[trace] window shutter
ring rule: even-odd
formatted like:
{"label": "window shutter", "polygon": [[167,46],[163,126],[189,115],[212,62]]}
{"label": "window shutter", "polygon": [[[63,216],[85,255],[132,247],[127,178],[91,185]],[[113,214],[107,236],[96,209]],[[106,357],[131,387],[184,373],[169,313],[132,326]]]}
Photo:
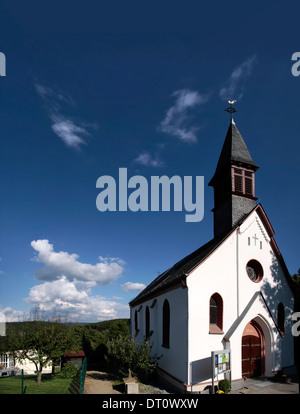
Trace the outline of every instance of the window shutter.
{"label": "window shutter", "polygon": [[235,191],[240,192],[242,193],[243,191],[243,184],[242,175],[235,175],[235,181],[234,179],[235,187]]}
{"label": "window shutter", "polygon": [[252,197],[253,193],[253,183],[252,178],[245,177],[245,192],[247,195],[251,195]]}
{"label": "window shutter", "polygon": [[254,175],[252,171],[248,171],[240,168],[234,168],[233,171],[233,181],[234,179],[233,186],[234,186],[233,190],[236,192],[251,196],[254,196]]}

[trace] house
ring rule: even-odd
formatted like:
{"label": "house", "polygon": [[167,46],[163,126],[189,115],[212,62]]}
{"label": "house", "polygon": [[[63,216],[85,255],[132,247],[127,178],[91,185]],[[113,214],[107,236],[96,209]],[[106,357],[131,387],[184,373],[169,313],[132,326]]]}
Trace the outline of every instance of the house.
{"label": "house", "polygon": [[[152,345],[152,352],[158,356],[158,373],[182,392],[201,392],[212,385],[212,379],[216,374],[218,380],[229,376],[233,387],[242,384],[242,377],[271,376],[278,370],[294,366],[294,343],[291,331],[294,300],[290,284],[290,276],[274,237],[274,231],[265,211],[255,196],[255,176],[258,166],[252,159],[245,143],[233,119],[231,120],[214,175],[209,183],[214,191],[214,238],[161,274],[130,302],[131,332],[140,342],[148,338]],[[230,371],[224,373],[213,365],[212,356],[213,351],[224,351]]]}
{"label": "house", "polygon": [[83,350],[76,351],[72,350],[72,351],[66,353],[62,356],[61,361],[61,368],[63,368],[63,365],[68,362],[72,363],[78,367],[78,369],[80,369],[82,365],[83,361],[85,357],[85,354]]}
{"label": "house", "polygon": [[[33,375],[37,373],[35,364],[27,358],[21,362],[16,359],[14,359],[13,355],[8,353],[3,353],[5,354],[0,354],[0,376],[20,375],[22,370],[23,370],[24,375]],[[42,373],[52,373],[52,362],[50,361],[47,366],[43,367]]]}

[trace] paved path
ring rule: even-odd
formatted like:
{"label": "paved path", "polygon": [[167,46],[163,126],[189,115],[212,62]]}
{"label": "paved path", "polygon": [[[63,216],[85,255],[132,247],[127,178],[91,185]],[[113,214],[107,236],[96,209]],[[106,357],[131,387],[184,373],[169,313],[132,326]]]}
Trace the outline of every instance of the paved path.
{"label": "paved path", "polygon": [[[286,383],[275,382],[267,378],[260,378],[256,379],[247,379],[244,384],[244,387],[236,390],[232,390],[229,394],[299,394],[299,385],[296,381],[285,384]],[[84,394],[122,394],[113,388],[113,383],[116,379],[113,375],[100,371],[87,371],[86,376],[84,390]],[[140,393],[145,394],[158,394],[166,393],[166,391],[147,385],[140,385]]]}
{"label": "paved path", "polygon": [[[122,393],[113,388],[113,383],[117,378],[112,375],[102,371],[93,370],[95,371],[87,371],[86,376],[84,388],[84,394],[120,394]],[[153,386],[149,384],[143,384],[139,383],[139,394],[169,394],[166,390]]]}
{"label": "paved path", "polygon": [[115,378],[109,374],[101,371],[87,371],[86,376],[84,388],[84,394],[120,394],[120,392],[114,389],[112,385]]}
{"label": "paved path", "polygon": [[296,382],[285,383],[277,382],[267,379],[247,379],[245,382],[244,387],[230,392],[236,394],[299,394],[299,384]]}

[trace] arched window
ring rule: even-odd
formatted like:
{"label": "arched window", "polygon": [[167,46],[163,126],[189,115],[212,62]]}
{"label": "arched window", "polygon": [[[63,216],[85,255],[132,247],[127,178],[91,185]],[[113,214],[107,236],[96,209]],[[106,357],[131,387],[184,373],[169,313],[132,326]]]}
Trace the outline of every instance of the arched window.
{"label": "arched window", "polygon": [[210,306],[209,313],[209,332],[212,333],[224,333],[222,332],[223,326],[223,301],[221,296],[217,293],[216,293],[211,296],[209,306]]}
{"label": "arched window", "polygon": [[150,336],[150,313],[149,308],[147,305],[145,312],[145,334],[147,340]]}
{"label": "arched window", "polygon": [[168,300],[167,299],[164,301],[163,308],[162,328],[162,346],[168,348],[169,348],[170,344],[170,308]]}
{"label": "arched window", "polygon": [[285,311],[283,303],[280,302],[277,309],[277,323],[279,331],[283,334],[285,331]]}
{"label": "arched window", "polygon": [[135,316],[134,320],[135,326],[135,335],[136,337],[139,331],[138,324],[138,312],[139,311],[135,310]]}

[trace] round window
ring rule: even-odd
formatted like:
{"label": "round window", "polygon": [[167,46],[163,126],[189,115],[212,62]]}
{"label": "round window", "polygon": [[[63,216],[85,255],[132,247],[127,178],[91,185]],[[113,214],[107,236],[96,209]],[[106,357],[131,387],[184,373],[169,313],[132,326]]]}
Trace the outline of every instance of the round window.
{"label": "round window", "polygon": [[248,262],[246,268],[248,277],[254,282],[258,282],[262,280],[263,276],[263,269],[261,265],[258,261],[254,260],[252,260]]}

